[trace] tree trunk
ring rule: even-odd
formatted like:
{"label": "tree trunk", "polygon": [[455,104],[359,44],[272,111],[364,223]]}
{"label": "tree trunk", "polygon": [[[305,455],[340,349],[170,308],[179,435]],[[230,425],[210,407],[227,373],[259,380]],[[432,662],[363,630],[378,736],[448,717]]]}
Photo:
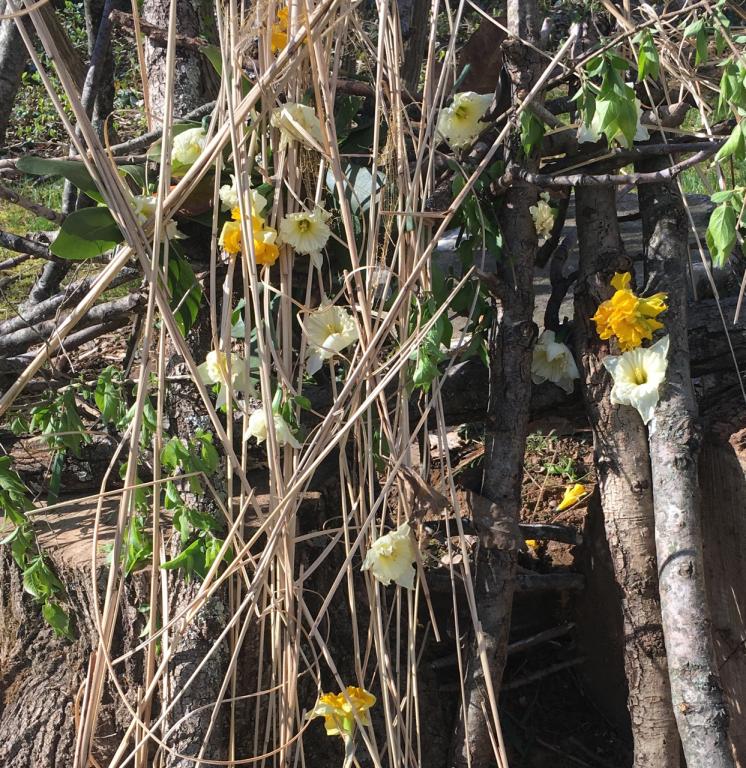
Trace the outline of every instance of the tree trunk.
{"label": "tree trunk", "polygon": [[[0,113],[0,146],[5,143],[5,136],[9,121],[12,115],[12,108],[16,94],[20,86],[22,73],[28,60],[28,54],[22,41],[14,19],[6,19],[0,23],[0,104],[4,105]],[[4,11],[6,2],[0,2],[0,11]]]}
{"label": "tree trunk", "polygon": [[[481,639],[476,637],[466,674],[465,687],[465,705],[460,714],[454,745],[454,765],[487,766],[494,754],[490,731],[494,727],[485,721],[485,714],[491,711],[489,688],[486,684],[483,658],[487,660],[492,692],[497,697],[505,664],[516,568],[517,545],[504,535],[505,528],[517,528],[521,504],[522,474],[530,404],[532,351],[536,335],[533,320],[533,270],[538,244],[529,206],[536,202],[536,191],[527,187],[514,187],[505,194],[499,214],[504,246],[502,257],[500,308],[501,312],[490,347],[490,397],[485,434],[486,438],[482,495],[492,504],[489,513],[476,522],[481,544],[476,561],[475,597]],[[533,51],[513,39],[504,49],[516,101],[525,97],[540,74],[540,65]],[[510,0],[508,4],[508,27],[516,39],[538,41],[540,24],[537,4],[531,0]]]}
{"label": "tree trunk", "polygon": [[734,764],[728,737],[728,717],[714,654],[705,582],[698,482],[698,457],[702,433],[697,423],[697,408],[690,378],[686,315],[686,287],[685,270],[688,257],[688,226],[683,204],[674,184],[647,185],[639,191],[648,256],[652,269],[651,288],[665,290],[669,295],[669,307],[665,316],[665,325],[670,341],[667,377],[660,389],[660,400],[650,427],[650,449],[655,510],[655,524],[663,624],[674,710],[688,768],[731,768]]}
{"label": "tree trunk", "polygon": [[613,187],[599,187],[592,190],[576,188],[576,198],[580,259],[580,269],[575,298],[575,343],[583,374],[583,394],[594,437],[594,453],[607,537],[621,604],[624,632],[624,660],[628,686],[628,703],[634,743],[635,768],[676,768],[679,763],[679,745],[671,704],[660,610],[655,552],[655,535],[651,473],[645,429],[637,413],[631,408],[612,405],[609,399],[612,381],[601,363],[609,345],[600,341],[590,319],[599,303],[610,295],[609,280],[615,271],[625,271],[631,267],[620,238],[616,212],[616,195]]}
{"label": "tree trunk", "polygon": [[[210,99],[209,91],[212,73],[205,68],[209,66],[199,52],[178,48],[175,57],[174,92],[174,117],[181,117]],[[162,46],[155,45],[147,37],[144,46],[148,80],[150,113],[153,117],[153,127],[159,127],[162,121],[166,82],[165,73],[166,48]],[[177,33],[193,37],[203,36],[209,39],[213,36],[214,21],[210,4],[200,0],[177,0]],[[168,29],[169,3],[162,0],[144,0],[143,19],[164,29]]]}

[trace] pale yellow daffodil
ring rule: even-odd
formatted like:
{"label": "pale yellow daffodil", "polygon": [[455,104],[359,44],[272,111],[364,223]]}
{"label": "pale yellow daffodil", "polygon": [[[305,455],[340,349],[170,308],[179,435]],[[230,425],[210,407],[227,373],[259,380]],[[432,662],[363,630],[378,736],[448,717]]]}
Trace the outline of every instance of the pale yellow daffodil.
{"label": "pale yellow daffodil", "polygon": [[552,382],[569,394],[574,390],[574,381],[579,378],[579,372],[571,351],[565,344],[555,340],[555,333],[550,330],[544,330],[533,351],[531,374],[532,380],[535,384],[540,384],[546,381]]}
{"label": "pale yellow daffodil", "polygon": [[405,521],[398,529],[376,539],[371,546],[366,555],[363,565],[361,570],[370,570],[373,576],[384,585],[388,585],[393,581],[399,585],[408,589],[413,589],[415,573],[414,563],[416,559],[416,549],[409,525]]}
{"label": "pale yellow daffodil", "polygon": [[644,423],[648,424],[653,417],[659,398],[659,388],[665,379],[667,367],[669,346],[669,337],[665,336],[648,348],[638,347],[619,356],[607,356],[603,361],[604,365],[611,374],[614,381],[610,398],[612,403],[631,406],[637,409]]}
{"label": "pale yellow daffodil", "polygon": [[492,103],[493,98],[492,94],[478,94],[470,91],[454,94],[452,105],[441,110],[438,116],[437,127],[437,133],[455,148],[464,148],[470,146],[486,126],[481,119]]}

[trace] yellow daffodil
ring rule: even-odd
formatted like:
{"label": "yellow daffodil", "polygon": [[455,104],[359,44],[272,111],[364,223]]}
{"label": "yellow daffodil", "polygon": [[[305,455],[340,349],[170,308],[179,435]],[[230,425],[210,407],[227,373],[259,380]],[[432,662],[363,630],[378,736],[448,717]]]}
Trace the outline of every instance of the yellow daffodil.
{"label": "yellow daffodil", "polygon": [[485,113],[492,102],[493,96],[489,94],[479,94],[472,92],[462,92],[454,95],[452,105],[440,111],[437,123],[437,133],[455,148],[462,148],[470,146],[486,126],[480,119]]}
{"label": "yellow daffodil", "polygon": [[525,540],[526,547],[530,550],[534,552],[539,549],[540,545],[539,541],[532,539]]}
{"label": "yellow daffodil", "polygon": [[555,510],[560,511],[570,508],[579,502],[587,493],[585,486],[582,484],[578,483],[566,488],[562,500]]}
{"label": "yellow daffodil", "polygon": [[277,11],[277,21],[272,25],[271,32],[271,47],[272,53],[277,53],[286,47],[288,40],[288,16],[289,12],[288,8],[282,8]]}
{"label": "yellow daffodil", "polygon": [[330,214],[322,208],[317,206],[310,212],[304,211],[285,215],[280,223],[279,233],[283,243],[291,246],[296,253],[308,255],[314,265],[320,268],[322,264],[320,251],[324,248],[331,234],[327,221]]}
{"label": "yellow daffodil", "polygon": [[[219,195],[223,210],[233,210],[239,208],[239,193],[235,176],[231,173],[231,184],[221,186],[219,190]],[[250,193],[251,208],[252,214],[261,215],[267,204],[266,198],[256,191],[252,189]]]}
{"label": "yellow daffodil", "polygon": [[659,386],[665,379],[669,347],[669,337],[665,336],[649,348],[638,348],[624,353],[620,356],[608,356],[602,361],[611,374],[614,382],[610,398],[612,403],[631,406],[637,409],[644,423],[648,424],[652,418],[659,399]]}
{"label": "yellow daffodil", "polygon": [[192,165],[203,151],[206,139],[206,134],[202,127],[195,127],[181,132],[174,136],[172,147],[172,162],[184,165]]}
{"label": "yellow daffodil", "polygon": [[297,103],[288,103],[273,110],[270,120],[270,125],[280,130],[283,143],[288,143],[296,140],[311,146],[321,146],[323,142],[321,127],[319,119],[314,109],[308,106]]}
{"label": "yellow daffodil", "polygon": [[307,362],[307,372],[312,375],[320,369],[324,360],[330,359],[360,338],[352,315],[344,307],[328,304],[323,304],[316,310],[308,313],[303,325],[305,329],[309,345],[309,350]]}
{"label": "yellow daffodil", "polygon": [[[134,211],[137,216],[140,223],[143,224],[149,219],[154,216],[156,209],[156,197],[152,195],[139,195],[134,197],[133,202]],[[185,235],[179,231],[176,222],[170,218],[166,225],[166,236],[169,240],[178,239],[185,239]]]}
{"label": "yellow daffodil", "polygon": [[[220,388],[216,404],[219,409],[226,404],[227,400],[229,376],[228,371],[228,359],[225,352],[212,350],[208,353],[204,362],[197,367],[201,381],[207,385],[219,384]],[[236,354],[230,354],[230,380],[233,391],[243,393],[254,393],[254,384],[247,374],[244,360]]]}
{"label": "yellow daffodil", "polygon": [[405,521],[398,529],[376,539],[371,546],[366,555],[363,565],[361,570],[370,570],[374,577],[384,585],[388,585],[393,581],[403,587],[410,589],[414,587],[415,568],[413,564],[416,559],[415,543],[412,537],[409,525]]}
{"label": "yellow daffodil", "polygon": [[362,687],[348,686],[345,693],[334,694],[330,693],[321,695],[313,710],[308,715],[308,720],[323,716],[326,734],[330,736],[338,735],[348,739],[353,736],[357,718],[362,725],[369,725],[369,717],[368,710],[376,704],[376,697]]}
{"label": "yellow daffodil", "polygon": [[537,235],[539,246],[543,245],[550,237],[554,225],[555,215],[555,211],[549,203],[550,198],[549,193],[545,192],[540,195],[539,199],[535,205],[529,207],[529,211],[532,217]]}
{"label": "yellow daffodil", "polygon": [[[578,129],[577,136],[578,143],[593,142],[598,142],[602,136],[601,127],[605,118],[606,111],[612,102],[606,101],[598,102],[590,124],[581,123]],[[650,137],[648,130],[641,124],[642,108],[640,99],[635,99],[635,103],[637,115],[637,121],[636,132],[633,138],[633,142],[647,141]],[[623,132],[620,129],[613,138],[622,148],[629,148],[629,143]]]}
{"label": "yellow daffodil", "polygon": [[579,372],[571,351],[565,344],[555,340],[555,333],[550,330],[544,330],[533,351],[531,374],[532,380],[535,384],[539,384],[549,380],[570,394],[574,388],[574,381],[579,378]]}
{"label": "yellow daffodil", "polygon": [[[253,213],[251,219],[253,232],[254,254],[256,263],[265,266],[272,266],[279,256],[279,248],[276,243],[277,235],[276,230],[265,225],[265,219]],[[223,227],[218,242],[225,252],[231,255],[239,254],[242,250],[242,237],[240,217],[240,211],[235,207],[232,211],[232,221],[226,222]]]}
{"label": "yellow daffodil", "polygon": [[[268,435],[268,428],[266,416],[264,408],[259,408],[253,412],[250,416],[245,438],[254,437],[259,445],[266,440]],[[288,424],[280,414],[273,414],[274,427],[277,443],[280,446],[289,445],[296,449],[300,449],[300,444],[294,436]]]}
{"label": "yellow daffodil", "polygon": [[622,351],[627,351],[638,347],[644,339],[652,340],[653,332],[664,325],[655,319],[659,314],[667,309],[666,301],[667,293],[657,293],[648,298],[637,297],[628,287],[631,280],[631,273],[617,273],[610,283],[616,290],[612,298],[602,303],[593,317],[600,339],[617,338]]}

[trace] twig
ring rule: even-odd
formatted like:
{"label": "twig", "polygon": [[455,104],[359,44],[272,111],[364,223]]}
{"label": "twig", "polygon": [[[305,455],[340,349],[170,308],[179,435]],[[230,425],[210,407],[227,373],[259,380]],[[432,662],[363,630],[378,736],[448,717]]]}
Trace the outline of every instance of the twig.
{"label": "twig", "polygon": [[521,532],[525,538],[534,539],[540,539],[560,542],[575,545],[581,545],[583,540],[582,534],[572,527],[558,524],[532,524],[522,523],[519,525]]}
{"label": "twig", "polygon": [[502,691],[514,690],[520,688],[538,681],[558,672],[580,665],[586,660],[583,656],[567,661],[558,663],[537,671],[533,673],[516,679],[507,683],[502,686]]}
{"label": "twig", "polygon": [[32,258],[37,258],[29,254],[25,253],[20,255],[16,257],[12,257],[0,263],[0,271],[4,271],[9,270],[20,264],[25,262]]}
{"label": "twig", "polygon": [[508,654],[515,653],[524,651],[549,641],[563,636],[570,632],[575,626],[574,621],[566,624],[548,629],[523,639],[513,642],[508,645]]}
{"label": "twig", "polygon": [[578,274],[576,269],[566,276],[564,272],[564,265],[570,253],[577,241],[577,235],[573,232],[566,235],[552,256],[550,268],[550,275],[551,293],[545,310],[544,321],[545,328],[557,332],[560,328],[559,312],[563,301],[571,285],[576,281]]}

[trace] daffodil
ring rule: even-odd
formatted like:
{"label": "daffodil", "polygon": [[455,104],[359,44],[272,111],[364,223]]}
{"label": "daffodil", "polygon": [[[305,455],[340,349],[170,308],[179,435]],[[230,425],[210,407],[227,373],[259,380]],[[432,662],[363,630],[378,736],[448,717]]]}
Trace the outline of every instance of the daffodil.
{"label": "daffodil", "polygon": [[574,388],[574,381],[579,378],[579,372],[571,351],[564,343],[555,341],[555,333],[550,330],[545,330],[540,337],[533,351],[531,374],[532,381],[536,384],[540,384],[546,381],[552,382],[568,393],[572,392]]}
{"label": "daffodil", "polygon": [[[134,211],[137,216],[140,223],[143,224],[149,219],[154,216],[156,209],[156,197],[152,195],[139,195],[134,197],[133,202]],[[186,236],[178,230],[177,224],[173,219],[169,219],[166,225],[166,236],[169,240],[178,239],[184,239]]]}
{"label": "daffodil", "polygon": [[548,192],[542,192],[535,206],[529,206],[529,211],[532,217],[537,235],[539,246],[543,245],[550,237],[554,225],[555,217],[555,211],[549,203],[550,197]]}
{"label": "daffodil", "polygon": [[[260,216],[253,213],[251,218],[255,260],[259,265],[272,266],[279,256],[279,248],[276,242],[277,238],[277,231],[265,225],[265,220]],[[231,255],[239,254],[242,250],[242,234],[239,208],[233,208],[232,213],[232,221],[226,222],[223,227],[218,242],[225,252]]]}
{"label": "daffodil", "polygon": [[271,47],[272,53],[277,53],[286,47],[288,40],[288,16],[289,12],[288,8],[282,8],[277,11],[277,21],[272,25],[271,32]]}
{"label": "daffodil", "polygon": [[[239,193],[235,176],[231,173],[231,184],[221,186],[219,190],[219,196],[224,210],[233,210],[239,208]],[[267,204],[266,198],[257,191],[252,189],[250,193],[251,214],[261,215]]]}
{"label": "daffodil", "polygon": [[587,493],[585,486],[579,483],[566,487],[562,500],[555,510],[560,511],[570,508],[579,502]]}
{"label": "daffodil", "polygon": [[388,585],[393,581],[403,587],[410,589],[414,587],[415,568],[413,564],[416,559],[416,550],[409,525],[405,521],[398,529],[376,539],[371,546],[366,555],[363,565],[361,570],[370,570],[374,577],[383,584]]}
{"label": "daffodil", "polygon": [[441,110],[438,116],[437,131],[450,145],[456,148],[469,147],[487,125],[480,119],[488,109],[493,99],[492,94],[478,94],[474,92],[462,92],[454,95],[453,102],[451,106]]}
{"label": "daffodil", "polygon": [[631,279],[630,273],[616,273],[610,284],[617,290],[611,298],[601,304],[592,319],[596,322],[597,331],[601,339],[617,338],[622,351],[627,351],[638,347],[644,339],[652,340],[653,332],[664,325],[655,319],[659,314],[667,309],[666,301],[667,293],[657,293],[648,298],[637,297],[628,287]]}
{"label": "daffodil", "polygon": [[536,552],[540,547],[540,541],[533,539],[526,539],[525,542],[527,548],[531,551]]}
{"label": "daffodil", "polygon": [[369,717],[368,710],[376,704],[376,697],[362,687],[348,686],[345,693],[333,694],[321,694],[317,703],[314,708],[308,715],[308,720],[323,716],[326,734],[330,736],[338,735],[348,739],[353,736],[356,724],[356,717],[362,725],[369,725]]}
{"label": "daffodil", "polygon": [[225,352],[212,350],[208,353],[204,362],[198,368],[200,379],[205,385],[220,385],[216,404],[218,408],[225,406],[229,389],[229,379],[234,392],[247,393],[254,393],[254,384],[247,374],[245,362],[240,356],[232,353],[230,357],[230,380],[228,368],[228,358]]}
{"label": "daffodil", "polygon": [[350,313],[342,307],[329,304],[322,304],[317,310],[309,312],[304,322],[304,326],[309,344],[309,353],[307,361],[307,373],[314,374],[320,369],[324,360],[330,359],[335,355],[339,353],[359,338],[354,319]]}
{"label": "daffodil", "polygon": [[181,132],[174,136],[172,147],[172,162],[184,165],[192,165],[203,151],[206,139],[206,134],[202,127],[194,127]]}
{"label": "daffodil", "polygon": [[[266,440],[268,435],[268,425],[264,408],[258,408],[250,416],[245,438],[254,437],[259,445]],[[274,427],[277,443],[280,446],[289,445],[296,449],[300,449],[300,444],[294,436],[289,425],[280,414],[273,414]]]}
{"label": "daffodil", "polygon": [[303,211],[285,215],[280,223],[279,233],[283,243],[291,246],[296,253],[309,255],[314,265],[320,268],[322,263],[320,251],[324,248],[330,236],[330,229],[327,223],[330,214],[322,208],[317,206],[311,212]]}
{"label": "daffodil", "polygon": [[612,403],[631,406],[637,409],[644,423],[648,424],[653,417],[659,398],[659,388],[665,377],[667,367],[669,344],[669,337],[665,336],[648,348],[639,348],[626,352],[619,356],[607,356],[603,361],[604,365],[611,374],[614,382],[610,398]]}
{"label": "daffodil", "polygon": [[284,143],[288,143],[296,140],[313,146],[323,144],[323,140],[320,122],[315,110],[309,106],[298,103],[287,103],[282,106],[273,110],[270,120],[271,126],[279,129]]}
{"label": "daffodil", "polygon": [[[590,124],[581,123],[578,129],[577,137],[578,143],[593,142],[598,142],[602,137],[601,127],[605,118],[606,110],[611,107],[612,102],[608,101],[598,101]],[[648,130],[641,123],[642,110],[640,99],[635,99],[635,104],[637,115],[637,120],[636,131],[633,138],[633,142],[647,141],[650,137]],[[629,142],[623,132],[620,129],[613,138],[622,148],[629,148]]]}

